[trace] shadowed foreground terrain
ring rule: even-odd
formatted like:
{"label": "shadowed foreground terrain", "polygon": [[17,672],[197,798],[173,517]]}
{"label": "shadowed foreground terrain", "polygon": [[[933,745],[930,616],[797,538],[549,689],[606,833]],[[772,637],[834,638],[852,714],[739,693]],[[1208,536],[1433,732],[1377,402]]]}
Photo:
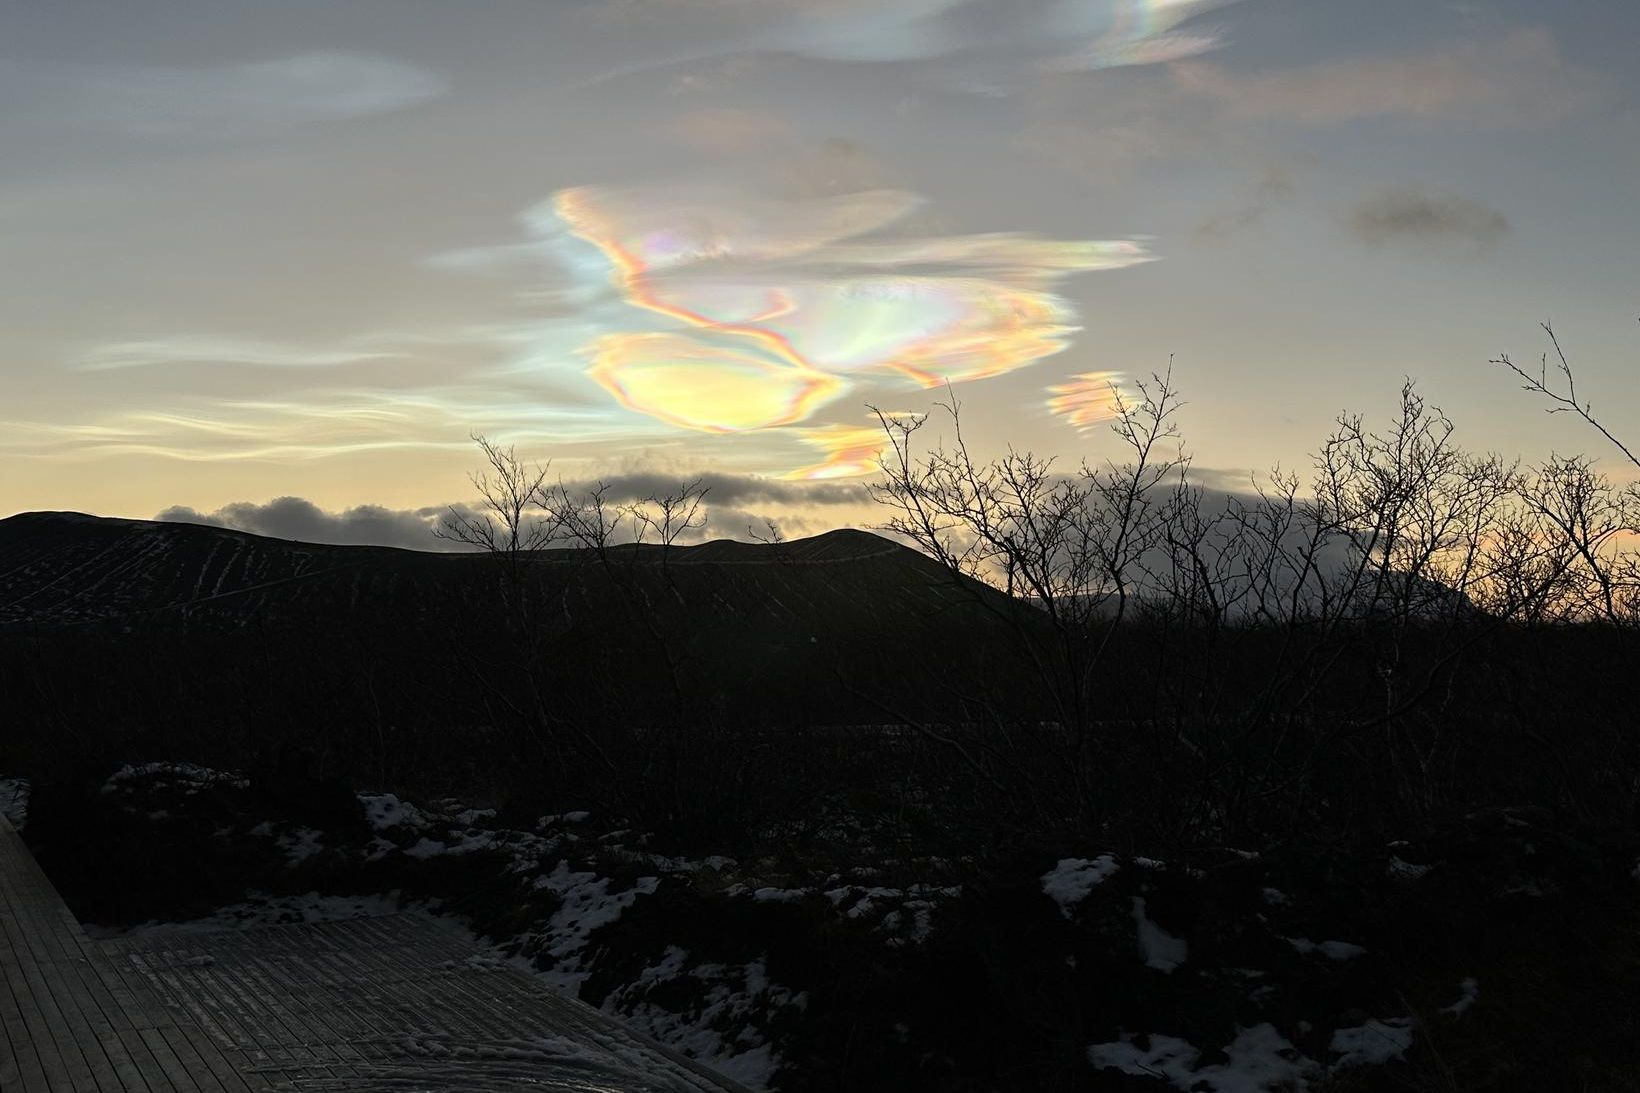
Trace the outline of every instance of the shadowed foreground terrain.
{"label": "shadowed foreground terrain", "polygon": [[[979,1091],[1110,1090],[1633,1089],[1640,1080],[1639,766],[1629,671],[1635,632],[1603,625],[1517,625],[1464,607],[1434,621],[1367,611],[1358,622],[1293,635],[1254,626],[1184,624],[1145,610],[1110,624],[1086,725],[1055,720],[1033,672],[1058,654],[1042,608],[953,576],[926,557],[874,536],[846,531],[788,544],[544,553],[512,580],[496,558],[286,543],[203,527],[34,514],[0,522],[0,685],[17,729],[0,741],[0,790],[29,807],[24,834],[76,914],[130,952],[147,951],[170,931],[367,930],[335,923],[415,912],[447,917],[495,947],[483,952],[755,1088]],[[1418,703],[1383,711],[1385,651],[1421,680]]]}

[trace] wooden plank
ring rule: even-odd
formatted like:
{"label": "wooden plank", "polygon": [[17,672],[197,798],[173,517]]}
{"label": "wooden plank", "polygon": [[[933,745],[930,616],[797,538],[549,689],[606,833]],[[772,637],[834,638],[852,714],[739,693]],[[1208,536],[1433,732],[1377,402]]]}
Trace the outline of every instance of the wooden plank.
{"label": "wooden plank", "polygon": [[[106,1016],[104,1008],[87,978],[88,965],[94,957],[82,947],[84,936],[77,922],[60,915],[53,916],[30,936],[37,950],[58,972],[59,1002],[94,1078],[97,1088],[105,1093],[147,1089],[147,1084],[136,1069]],[[42,874],[41,882],[48,885]],[[55,900],[53,889],[49,894]]]}
{"label": "wooden plank", "polygon": [[15,979],[24,989],[19,1001],[25,1023],[33,1039],[45,1076],[45,1088],[52,1093],[98,1093],[88,1064],[59,1003],[58,970],[45,960],[35,944],[36,929],[28,929],[33,892],[27,887],[28,878],[24,875],[22,884],[12,890],[8,899],[8,913],[0,916],[0,926],[9,936],[13,950],[21,957]]}
{"label": "wooden plank", "polygon": [[220,1056],[198,1032],[176,1022],[147,988],[126,983],[117,975],[102,948],[88,938],[9,824],[0,816],[0,964],[5,970],[6,989],[0,992],[0,1025],[6,1058],[0,1060],[0,1089],[25,1093],[249,1093],[231,1066]]}
{"label": "wooden plank", "polygon": [[10,826],[2,826],[0,840],[0,1092],[16,1093],[245,1093],[276,1088],[292,1093],[399,1088],[429,1090],[552,1088],[613,1093],[654,1088],[733,1093],[737,1088],[635,1035],[607,1016],[555,994],[526,973],[493,966],[489,953],[462,932],[418,914],[216,932],[135,935],[104,942],[88,939]]}
{"label": "wooden plank", "polygon": [[399,915],[316,924],[284,926],[123,942],[133,955],[145,945],[170,961],[189,960],[189,979],[160,977],[165,990],[205,990],[240,1008],[239,1020],[258,1023],[258,1037],[292,1036],[291,1045],[310,1049],[312,1057],[284,1057],[266,1072],[284,1089],[311,1090],[364,1089],[406,1086],[429,1090],[548,1088],[615,1091],[652,1088],[728,1093],[737,1087],[644,1040],[601,1012],[555,995],[530,975],[471,959],[489,954],[469,939],[421,915]]}

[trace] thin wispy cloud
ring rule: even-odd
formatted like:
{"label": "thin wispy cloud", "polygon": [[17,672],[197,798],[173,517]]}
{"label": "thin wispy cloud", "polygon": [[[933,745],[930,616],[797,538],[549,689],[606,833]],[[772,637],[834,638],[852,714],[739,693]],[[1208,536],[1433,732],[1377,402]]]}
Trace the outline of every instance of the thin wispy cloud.
{"label": "thin wispy cloud", "polygon": [[1279,167],[1269,167],[1235,205],[1212,214],[1198,224],[1193,233],[1198,241],[1222,241],[1263,224],[1267,215],[1274,209],[1294,196],[1296,187],[1287,171]]}
{"label": "thin wispy cloud", "polygon": [[230,367],[301,368],[334,368],[358,363],[392,358],[398,354],[387,350],[349,347],[295,346],[275,342],[206,335],[191,335],[124,341],[97,346],[80,357],[77,363],[80,368],[91,371],[107,371],[137,368],[154,368],[179,365],[210,365]]}
{"label": "thin wispy cloud", "polygon": [[190,400],[174,410],[135,409],[70,423],[0,421],[0,452],[81,461],[124,455],[161,457],[185,462],[278,461],[297,463],[368,452],[419,450],[467,451],[471,447],[469,435],[478,422],[499,442],[536,442],[547,436],[567,450],[606,439],[610,434],[604,410],[561,403],[524,390],[509,391],[476,387],[339,390],[318,389],[296,392],[281,398],[246,398],[214,401]]}
{"label": "thin wispy cloud", "polygon": [[1399,188],[1370,196],[1358,203],[1350,213],[1350,224],[1357,237],[1369,244],[1405,243],[1442,248],[1486,249],[1494,246],[1511,233],[1511,223],[1503,213],[1476,200],[1460,195],[1428,192],[1415,188]]}
{"label": "thin wispy cloud", "polygon": [[406,62],[373,54],[328,50],[319,50],[234,64],[193,67],[62,67],[13,62],[0,66],[0,88],[12,88],[40,116],[84,124],[105,125],[143,136],[205,135],[234,136],[294,124],[355,119],[399,110],[445,95],[450,85],[442,76]]}
{"label": "thin wispy cloud", "polygon": [[[715,40],[659,53],[651,59],[629,63],[605,74],[606,79],[660,66],[685,64],[748,53],[781,53],[830,62],[909,65],[948,88],[983,94],[1006,94],[1040,74],[1168,63],[1210,51],[1224,41],[1221,29],[1203,24],[1199,16],[1236,0],[1029,0],[1003,5],[950,0],[728,0],[690,7],[693,23],[718,30]],[[663,1],[636,4],[625,14],[633,26],[653,25],[682,8]]]}
{"label": "thin wispy cloud", "polygon": [[1211,61],[1183,61],[1170,71],[1179,89],[1217,103],[1229,117],[1246,120],[1281,120],[1316,125],[1335,124],[1376,117],[1459,118],[1503,124],[1533,123],[1553,120],[1596,101],[1607,84],[1605,78],[1568,61],[1550,30],[1526,27],[1497,37],[1411,52],[1325,60],[1278,70],[1242,74]]}

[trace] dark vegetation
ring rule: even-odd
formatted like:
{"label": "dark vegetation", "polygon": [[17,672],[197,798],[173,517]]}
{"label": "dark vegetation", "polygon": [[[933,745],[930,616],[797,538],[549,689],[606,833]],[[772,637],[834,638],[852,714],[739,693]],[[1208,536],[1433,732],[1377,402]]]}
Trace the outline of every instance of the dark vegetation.
{"label": "dark vegetation", "polygon": [[[1087,1044],[1160,1029],[1212,1050],[1252,1023],[1396,1016],[1418,1030],[1413,1049],[1386,1071],[1334,1074],[1329,1089],[1640,1089],[1639,737],[1633,676],[1640,663],[1640,495],[1576,456],[1528,467],[1459,447],[1451,422],[1408,385],[1385,425],[1342,416],[1304,475],[1276,471],[1241,495],[1196,486],[1174,424],[1179,401],[1169,376],[1157,376],[1115,422],[1124,457],[1067,471],[1023,452],[987,464],[968,455],[953,402],[954,440],[924,453],[919,421],[884,417],[891,444],[876,491],[897,542],[852,532],[793,542],[681,544],[699,530],[699,485],[627,507],[571,492],[486,441],[485,514],[453,514],[445,533],[479,551],[449,556],[271,542],[216,529],[34,514],[0,522],[0,768],[31,773],[40,788],[31,834],[87,900],[108,860],[144,863],[97,914],[112,920],[191,911],[233,891],[293,882],[272,863],[210,849],[206,835],[263,816],[356,833],[349,785],[497,805],[508,823],[583,806],[675,853],[729,855],[789,884],[822,887],[864,866],[955,889],[926,944],[887,948],[824,901],[750,906],[696,879],[621,919],[587,988],[593,1001],[676,935],[688,947],[766,951],[772,976],[811,990],[806,1020],[785,1032],[783,1089],[1154,1089],[1155,1080],[1087,1068]],[[170,842],[94,797],[114,765],[175,757],[248,773],[248,784]],[[1040,877],[1057,860],[1108,853],[1170,863],[1124,871],[1073,917],[1044,900]],[[1134,961],[1128,898],[1140,894],[1203,971],[1165,975]],[[1278,929],[1368,939],[1372,962],[1319,971],[1284,948]],[[1555,410],[1594,419],[1565,368],[1515,372]],[[1463,976],[1479,977],[1485,994],[1462,1022],[1437,1015]],[[1258,1002],[1228,971],[1260,967],[1284,988]],[[220,891],[184,885],[178,862],[209,855]],[[507,897],[458,907],[502,938]],[[500,872],[445,891],[498,891]]]}

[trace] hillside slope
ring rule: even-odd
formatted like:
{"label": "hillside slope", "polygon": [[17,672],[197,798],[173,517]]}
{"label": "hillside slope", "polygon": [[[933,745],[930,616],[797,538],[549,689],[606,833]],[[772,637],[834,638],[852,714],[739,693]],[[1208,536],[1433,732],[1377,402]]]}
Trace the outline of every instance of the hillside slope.
{"label": "hillside slope", "polygon": [[778,545],[721,541],[672,549],[616,547],[606,560],[569,550],[542,551],[525,567],[529,609],[523,623],[509,613],[504,569],[489,556],[289,542],[209,526],[99,518],[66,513],[28,513],[0,521],[0,641],[11,664],[36,663],[41,641],[49,645],[52,678],[74,679],[87,663],[98,665],[104,680],[155,692],[157,708],[170,701],[160,690],[174,673],[177,703],[216,705],[226,699],[183,688],[235,688],[245,679],[286,704],[291,678],[309,679],[315,698],[365,689],[372,718],[433,717],[431,706],[460,709],[518,674],[520,650],[553,679],[554,701],[695,709],[741,720],[876,719],[911,692],[940,693],[995,661],[1009,634],[1004,612],[1035,613],[982,584],[958,581],[917,551],[864,531],[842,530]]}
{"label": "hillside slope", "polygon": [[[27,513],[0,520],[0,626],[57,627],[105,623],[124,627],[166,625],[179,621],[307,627],[338,615],[433,614],[466,602],[501,578],[492,558],[475,554],[316,544],[274,539],[211,526],[91,517],[72,513]],[[868,532],[842,530],[778,545],[721,540],[662,552],[655,547],[616,547],[606,567],[582,551],[540,551],[527,566],[530,582],[564,602],[563,589],[581,587],[589,594],[616,580],[649,595],[666,586],[697,623],[715,616],[783,625],[823,622],[828,628],[897,615],[929,616],[985,591],[958,591],[941,568],[914,551]]]}

